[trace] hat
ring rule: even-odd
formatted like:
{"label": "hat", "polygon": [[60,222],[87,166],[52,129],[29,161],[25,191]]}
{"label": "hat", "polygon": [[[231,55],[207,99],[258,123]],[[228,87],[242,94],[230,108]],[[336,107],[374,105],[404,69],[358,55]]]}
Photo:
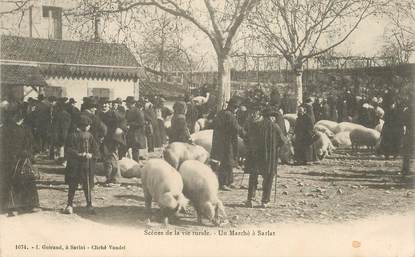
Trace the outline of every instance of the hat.
{"label": "hat", "polygon": [[111,102],[114,102],[112,103],[122,104],[122,99],[121,98],[117,98]]}
{"label": "hat", "polygon": [[124,101],[127,103],[131,103],[132,104],[136,102],[136,101],[133,96],[127,96],[126,100]]}
{"label": "hat", "polygon": [[97,106],[95,102],[93,101],[87,101],[83,103],[83,109],[89,109],[96,108]]}
{"label": "hat", "polygon": [[100,97],[98,101],[100,105],[106,104],[110,102],[108,97]]}
{"label": "hat", "polygon": [[77,103],[74,98],[70,98],[68,103],[71,104]]}
{"label": "hat", "polygon": [[78,126],[81,127],[85,127],[91,124],[91,120],[88,116],[84,115],[81,115],[79,119]]}

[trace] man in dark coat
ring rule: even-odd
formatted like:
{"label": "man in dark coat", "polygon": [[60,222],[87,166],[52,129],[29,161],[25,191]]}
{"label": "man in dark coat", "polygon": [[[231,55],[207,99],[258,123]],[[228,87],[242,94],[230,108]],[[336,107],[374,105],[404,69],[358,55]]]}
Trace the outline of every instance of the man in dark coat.
{"label": "man in dark coat", "polygon": [[[126,112],[126,118],[128,127],[127,138],[126,136],[127,142],[127,148],[132,148],[132,158],[138,163],[140,158],[139,154],[139,150],[147,148],[146,147],[145,119],[143,111],[136,106],[136,102],[133,96],[128,96],[125,101],[128,109]],[[142,108],[141,104],[139,108]]]}
{"label": "man in dark coat", "polygon": [[169,132],[169,143],[178,142],[183,142],[187,143],[191,142],[190,136],[190,132],[188,127],[185,115],[186,115],[186,103],[182,101],[179,101],[174,103],[173,110],[174,112],[171,121],[171,126]]}
{"label": "man in dark coat", "polygon": [[69,131],[72,132],[76,130],[77,126],[76,122],[77,122],[78,119],[79,121],[80,111],[75,105],[77,103],[74,98],[70,98],[68,102],[65,107],[67,112],[70,114],[71,118],[71,123]]}
{"label": "man in dark coat", "polygon": [[127,124],[125,118],[116,111],[110,109],[110,102],[107,100],[102,103],[102,110],[101,108],[100,118],[107,128],[107,133],[104,138],[103,143],[101,148],[103,159],[104,170],[106,175],[106,184],[108,185],[117,184],[120,176],[119,163],[118,165],[119,155],[119,146],[126,146],[125,135],[126,130],[127,132]]}
{"label": "man in dark coat", "polygon": [[160,132],[157,120],[157,116],[153,105],[151,102],[147,102],[144,107],[144,113],[146,124],[146,131],[148,146],[148,152],[154,152],[154,148],[158,148],[162,146]]}
{"label": "man in dark coat", "polygon": [[35,181],[26,179],[16,175],[15,170],[18,160],[33,159],[32,151],[33,145],[33,137],[30,129],[24,125],[22,111],[17,106],[17,109],[8,110],[10,117],[1,128],[1,136],[2,140],[0,153],[1,163],[0,193],[1,205],[0,207],[2,211],[7,211],[10,217],[16,215],[16,212],[39,211],[39,199]]}
{"label": "man in dark coat", "polygon": [[71,124],[71,115],[66,111],[64,99],[62,97],[57,103],[54,109],[52,124],[52,139],[53,145],[50,149],[53,151],[58,148],[58,155],[59,161],[64,162],[63,157],[64,159],[64,146],[66,142]]}
{"label": "man in dark coat", "polygon": [[403,156],[402,175],[409,175],[410,173],[415,174],[414,160],[415,158],[415,117],[415,101],[414,92],[411,92],[409,97],[408,106],[404,109],[403,114],[403,123],[405,127],[405,132],[403,138]]}
{"label": "man in dark coat", "polygon": [[321,113],[320,120],[330,120],[330,107],[327,101],[327,99],[323,99],[321,105]]}
{"label": "man in dark coat", "polygon": [[258,182],[258,175],[261,175],[263,179],[262,188],[263,192],[262,197],[262,208],[266,208],[270,200],[270,196],[272,187],[272,183],[277,172],[278,155],[279,149],[287,140],[278,124],[273,120],[273,116],[278,113],[267,107],[263,112],[263,119],[257,123],[257,145],[258,143],[257,150],[254,154],[256,155],[256,168],[252,169],[253,172],[250,174],[249,178],[248,199],[246,203],[247,207],[252,207],[252,201],[254,200]]}
{"label": "man in dark coat", "polygon": [[190,100],[191,101],[187,102],[187,110],[185,115],[186,117],[186,122],[189,129],[190,133],[194,133],[194,128],[195,124],[198,119],[200,115],[200,114],[196,105]]}
{"label": "man in dark coat", "polygon": [[381,134],[380,152],[385,156],[385,159],[389,159],[389,156],[394,156],[395,159],[399,153],[402,140],[403,132],[403,128],[402,115],[400,111],[397,107],[395,103],[391,103],[393,104],[386,110],[385,115],[385,119]]}
{"label": "man in dark coat", "polygon": [[95,213],[92,204],[92,190],[94,186],[94,179],[96,162],[99,155],[99,147],[93,135],[89,132],[90,126],[92,122],[88,116],[81,114],[78,123],[78,129],[72,133],[70,135],[67,142],[66,149],[67,164],[65,176],[65,182],[69,185],[68,196],[68,203],[63,213],[69,214],[73,214],[73,201],[77,187],[81,183],[85,195],[87,206],[86,204],[87,209],[91,214]]}
{"label": "man in dark coat", "polygon": [[295,161],[297,165],[306,165],[308,160],[307,157],[311,155],[312,151],[312,145],[313,141],[312,137],[313,133],[313,124],[311,118],[306,114],[303,106],[298,107],[298,116],[295,125],[294,135],[295,135],[294,149],[294,153]]}
{"label": "man in dark coat", "polygon": [[238,156],[238,135],[244,135],[244,129],[239,125],[235,115],[240,103],[239,99],[235,98],[231,98],[228,103],[227,109],[219,111],[213,123],[213,134],[211,154],[211,159],[213,159],[220,162],[220,166],[218,172],[218,174],[220,189],[229,192],[233,182],[233,167],[236,163]]}
{"label": "man in dark coat", "polygon": [[98,115],[96,115],[97,105],[97,103],[92,99],[83,103],[83,110],[80,114],[87,117],[91,120],[90,131],[99,146],[102,143],[104,138],[107,133],[107,128],[105,124],[103,123]]}

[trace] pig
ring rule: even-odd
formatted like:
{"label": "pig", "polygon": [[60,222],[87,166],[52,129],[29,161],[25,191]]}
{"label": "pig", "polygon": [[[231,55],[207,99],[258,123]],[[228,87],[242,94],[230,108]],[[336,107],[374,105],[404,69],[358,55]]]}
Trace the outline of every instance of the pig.
{"label": "pig", "polygon": [[333,145],[337,147],[343,146],[344,147],[349,147],[351,146],[350,133],[349,131],[345,131],[343,132],[337,133],[332,140]]}
{"label": "pig", "polygon": [[197,160],[204,163],[209,159],[210,153],[206,151],[203,147],[196,144],[192,144],[180,142],[173,142],[166,147],[163,152],[163,158],[171,165],[177,170],[183,162],[187,160]]}
{"label": "pig", "polygon": [[183,191],[184,195],[190,200],[196,211],[197,215],[197,219],[200,224],[203,224],[202,218],[206,218],[217,226],[220,225],[220,214],[226,219],[226,213],[223,205],[221,201],[218,197],[218,193],[219,185],[217,176],[210,167],[200,162],[193,160],[187,160],[180,166],[179,172],[182,176],[184,188]]}
{"label": "pig", "polygon": [[291,127],[294,127],[295,125],[296,120],[297,118],[297,114],[293,113],[288,113],[283,115],[284,119],[288,120],[288,123],[289,121]]}
{"label": "pig", "polygon": [[[121,177],[127,178],[131,178],[135,177],[139,178],[141,175],[141,171],[143,167],[143,165],[129,158],[122,158],[122,160],[119,160],[119,165],[120,173]],[[104,167],[102,162],[99,162],[95,165],[96,175],[102,176],[105,176],[106,174]]]}
{"label": "pig", "polygon": [[327,120],[322,120],[318,121],[315,125],[316,126],[322,127],[326,127],[328,129],[332,132],[334,132],[339,123],[333,121]]}
{"label": "pig", "polygon": [[315,131],[315,134],[317,138],[313,143],[314,149],[316,149],[317,153],[317,155],[321,161],[327,155],[331,155],[332,152],[335,148],[329,138],[325,133],[319,131]]}
{"label": "pig", "polygon": [[210,121],[206,118],[201,118],[197,120],[194,126],[194,131],[195,133],[208,128],[210,124]]}
{"label": "pig", "polygon": [[354,129],[359,128],[365,128],[365,127],[359,124],[348,122],[340,122],[335,128],[333,132],[337,134],[337,133],[344,132],[350,132]]}
{"label": "pig", "polygon": [[130,178],[135,177],[140,178],[141,176],[141,171],[143,167],[144,166],[129,158],[121,158],[123,159],[119,160],[119,166],[121,174],[122,177],[126,178]]}
{"label": "pig", "polygon": [[[192,141],[197,145],[201,145],[204,149],[210,153],[212,145],[213,132],[212,128],[208,130],[203,130],[196,133],[193,133],[191,136]],[[245,157],[246,155],[246,148],[242,138],[238,137],[238,146],[239,156],[241,157]]]}
{"label": "pig", "polygon": [[180,173],[164,160],[160,159],[150,159],[145,165],[142,170],[141,178],[145,201],[145,206],[149,215],[151,215],[151,205],[153,201],[158,203],[162,214],[164,224],[169,225],[169,218],[178,214],[178,212],[186,207],[188,201],[184,196],[182,192],[183,190],[183,181]]}
{"label": "pig", "polygon": [[377,131],[373,129],[362,127],[364,128],[357,128],[353,129],[350,133],[350,138],[352,146],[352,149],[356,151],[359,149],[359,146],[364,145],[368,147],[373,149],[378,143],[380,140],[380,132]]}
{"label": "pig", "polygon": [[326,134],[331,140],[334,137],[334,133],[328,128],[327,127],[320,124],[316,124],[314,127],[314,131],[318,131],[323,133]]}

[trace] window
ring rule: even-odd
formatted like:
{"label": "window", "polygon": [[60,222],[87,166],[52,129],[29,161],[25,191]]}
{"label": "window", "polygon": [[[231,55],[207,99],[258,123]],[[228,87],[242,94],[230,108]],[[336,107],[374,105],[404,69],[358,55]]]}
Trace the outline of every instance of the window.
{"label": "window", "polygon": [[46,87],[44,88],[45,92],[44,90],[46,96],[50,96],[61,97],[63,96],[63,88],[61,87]]}
{"label": "window", "polygon": [[88,89],[88,96],[96,96],[101,98],[106,98],[110,99],[111,95],[110,96],[111,92],[109,88],[92,88]]}

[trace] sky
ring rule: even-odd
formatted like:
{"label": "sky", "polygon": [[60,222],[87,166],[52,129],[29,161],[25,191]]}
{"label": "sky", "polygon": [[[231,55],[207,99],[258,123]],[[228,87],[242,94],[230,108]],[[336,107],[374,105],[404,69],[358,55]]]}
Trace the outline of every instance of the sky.
{"label": "sky", "polygon": [[[359,26],[341,46],[337,47],[336,52],[345,53],[349,53],[353,55],[370,57],[379,55],[383,42],[382,38],[387,22],[378,17],[370,17],[363,21]],[[209,70],[213,70],[216,69],[216,57],[211,43],[203,33],[202,33],[195,30],[190,32],[185,38],[184,45],[186,47],[192,48],[193,54],[196,56],[207,56],[208,63],[205,67]],[[44,0],[36,0],[38,1],[42,1],[42,4],[60,5],[60,6],[67,7],[68,3],[74,1],[72,0],[68,1]],[[11,18],[9,17],[5,20],[0,17],[0,21],[2,25],[12,23],[11,20],[15,20],[19,17],[17,16]],[[0,5],[0,11],[5,8],[4,4],[2,8]]]}

